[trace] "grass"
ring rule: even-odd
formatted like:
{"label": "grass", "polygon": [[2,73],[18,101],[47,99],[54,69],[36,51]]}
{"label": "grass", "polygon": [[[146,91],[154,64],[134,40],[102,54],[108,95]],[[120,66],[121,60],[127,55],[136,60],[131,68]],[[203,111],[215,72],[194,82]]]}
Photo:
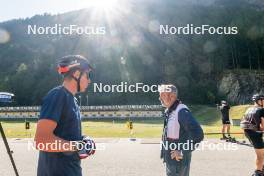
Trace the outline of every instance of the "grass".
{"label": "grass", "polygon": [[218,126],[221,125],[221,115],[219,109],[218,111],[216,107],[207,106],[203,105],[197,105],[193,106],[190,106],[190,108],[194,116],[201,124],[206,125]]}
{"label": "grass", "polygon": [[230,117],[232,117],[232,119],[241,119],[243,116],[245,112],[248,108],[252,106],[253,105],[238,105],[240,106],[235,106],[231,107],[230,112]]}
{"label": "grass", "polygon": [[[93,120],[83,122],[82,125],[83,134],[98,138],[106,138],[110,137],[127,138],[131,137],[144,138],[160,138],[162,130],[163,124],[163,119],[153,119],[151,120],[133,120],[133,135],[126,125],[126,120],[118,120],[110,121],[112,120],[105,121],[107,120],[91,121]],[[215,107],[211,107],[202,105],[197,105],[193,106],[189,106],[195,118],[200,122],[205,133],[220,132],[221,128],[221,115],[219,111]],[[3,127],[5,131],[7,137],[14,138],[29,138],[34,137],[35,132],[36,128],[36,122],[31,122],[30,124],[31,128],[29,130],[25,130],[25,122],[8,122],[2,122]],[[232,117],[237,117],[241,118],[244,112],[248,105],[244,105],[242,106],[236,106],[231,108],[230,115]],[[241,132],[240,128],[236,126],[231,127],[231,132]],[[219,137],[219,135],[211,135],[207,137]],[[242,137],[240,134],[235,137]]]}

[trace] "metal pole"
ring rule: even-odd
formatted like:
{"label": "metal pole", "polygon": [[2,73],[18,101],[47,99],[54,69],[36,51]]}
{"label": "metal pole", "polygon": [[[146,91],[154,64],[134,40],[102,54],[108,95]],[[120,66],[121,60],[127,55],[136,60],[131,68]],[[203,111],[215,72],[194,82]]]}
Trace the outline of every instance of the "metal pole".
{"label": "metal pole", "polygon": [[87,100],[87,107],[88,105],[88,95],[86,96]]}
{"label": "metal pole", "polygon": [[6,149],[12,164],[13,168],[15,172],[16,176],[19,176],[15,163],[12,155],[13,151],[11,151],[6,138],[3,128],[1,122],[0,123],[0,129],[1,135],[3,139]]}
{"label": "metal pole", "polygon": [[226,133],[215,132],[212,132],[208,133],[204,133],[204,135],[217,135],[220,134],[218,135],[223,134],[244,134],[244,132],[240,132]]}

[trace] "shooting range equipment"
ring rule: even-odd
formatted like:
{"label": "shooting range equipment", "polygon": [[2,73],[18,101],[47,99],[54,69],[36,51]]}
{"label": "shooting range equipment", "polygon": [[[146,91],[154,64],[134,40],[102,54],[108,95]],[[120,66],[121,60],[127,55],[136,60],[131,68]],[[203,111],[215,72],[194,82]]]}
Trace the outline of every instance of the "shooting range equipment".
{"label": "shooting range equipment", "polygon": [[126,122],[126,125],[129,130],[132,130],[133,128],[133,122],[129,120],[129,121]]}
{"label": "shooting range equipment", "polygon": [[30,129],[30,122],[29,121],[25,121],[25,129],[28,130]]}
{"label": "shooting range equipment", "polygon": [[4,144],[6,149],[11,162],[16,175],[17,176],[19,176],[15,163],[12,155],[13,153],[13,151],[11,151],[5,135],[1,122],[0,123],[0,129],[1,135],[3,139]]}
{"label": "shooting range equipment", "polygon": [[[13,151],[11,151],[5,135],[4,130],[0,121],[0,131],[5,147],[11,162],[16,176],[19,176],[18,171],[15,164],[12,154],[13,154]],[[0,103],[11,103],[13,100],[14,94],[6,92],[0,92]]]}

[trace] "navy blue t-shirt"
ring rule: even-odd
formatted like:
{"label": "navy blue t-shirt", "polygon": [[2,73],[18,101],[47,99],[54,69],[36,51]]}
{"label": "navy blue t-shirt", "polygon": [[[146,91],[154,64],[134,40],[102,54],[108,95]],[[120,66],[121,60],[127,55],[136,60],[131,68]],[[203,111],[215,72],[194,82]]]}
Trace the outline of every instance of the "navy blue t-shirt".
{"label": "navy blue t-shirt", "polygon": [[[75,141],[82,140],[81,124],[81,120],[80,109],[77,103],[77,99],[73,95],[72,93],[68,91],[64,86],[60,86],[50,90],[48,94],[44,97],[42,105],[39,119],[49,119],[57,122],[57,126],[54,131],[54,133],[56,136],[69,141]],[[72,175],[77,176],[81,176],[81,171],[80,160],[77,152],[46,152],[40,151],[39,157],[38,168],[38,176],[70,176]]]}

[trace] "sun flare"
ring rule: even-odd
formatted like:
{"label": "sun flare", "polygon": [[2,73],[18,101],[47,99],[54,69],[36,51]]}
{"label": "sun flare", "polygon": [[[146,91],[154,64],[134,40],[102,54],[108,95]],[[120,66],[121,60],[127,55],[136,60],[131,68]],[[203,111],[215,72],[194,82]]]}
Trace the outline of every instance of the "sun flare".
{"label": "sun flare", "polygon": [[85,2],[85,6],[87,7],[91,7],[99,9],[107,10],[115,8],[118,4],[118,1],[116,0],[86,0]]}

